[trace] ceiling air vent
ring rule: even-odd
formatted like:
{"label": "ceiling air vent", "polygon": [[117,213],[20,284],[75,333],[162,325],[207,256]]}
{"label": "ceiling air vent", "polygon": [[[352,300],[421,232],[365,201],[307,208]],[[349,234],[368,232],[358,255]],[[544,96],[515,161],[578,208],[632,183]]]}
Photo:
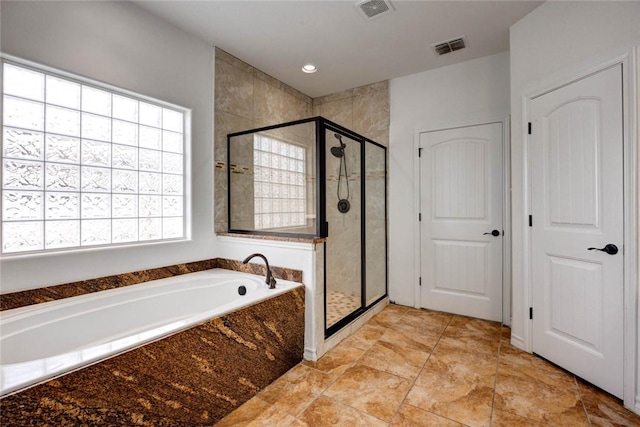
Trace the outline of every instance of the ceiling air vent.
{"label": "ceiling air vent", "polygon": [[365,20],[370,20],[391,13],[394,9],[390,2],[387,0],[364,0],[355,4],[355,7]]}
{"label": "ceiling air vent", "polygon": [[432,45],[435,51],[439,55],[443,55],[455,51],[463,49],[466,47],[466,44],[464,36],[442,42]]}

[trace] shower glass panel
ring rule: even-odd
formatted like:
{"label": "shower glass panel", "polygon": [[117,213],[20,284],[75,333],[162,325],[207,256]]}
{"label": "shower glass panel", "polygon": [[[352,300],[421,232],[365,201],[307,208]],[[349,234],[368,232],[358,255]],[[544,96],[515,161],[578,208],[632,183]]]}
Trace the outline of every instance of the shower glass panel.
{"label": "shower glass panel", "polygon": [[317,235],[316,205],[316,126],[314,121],[290,125],[246,132],[229,136],[229,231],[258,232],[297,235]]}
{"label": "shower glass panel", "polygon": [[365,255],[366,275],[366,306],[375,302],[386,294],[387,273],[386,252],[386,151],[383,147],[370,143],[365,145],[365,210],[365,223],[366,245]]}
{"label": "shower glass panel", "polygon": [[330,328],[338,322],[358,310],[362,308],[362,253],[361,214],[362,208],[361,201],[361,142],[328,127],[325,131],[326,191],[326,220],[328,233],[326,243],[326,267],[325,271],[326,283],[326,328]]}

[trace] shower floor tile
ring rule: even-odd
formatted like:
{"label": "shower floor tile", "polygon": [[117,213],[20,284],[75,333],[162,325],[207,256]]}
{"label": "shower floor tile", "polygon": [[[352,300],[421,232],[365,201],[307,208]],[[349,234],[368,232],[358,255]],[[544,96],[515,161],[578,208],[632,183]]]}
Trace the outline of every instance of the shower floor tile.
{"label": "shower floor tile", "polygon": [[[640,426],[640,417],[624,408],[619,400],[581,381],[571,374],[536,356],[519,350],[509,344],[510,330],[496,323],[449,314],[390,305],[361,328],[336,346],[315,363],[304,361],[225,419],[221,425],[246,426],[250,425],[302,427],[343,426],[489,426],[493,427],[540,426]],[[344,301],[345,294],[334,295],[337,301]]]}
{"label": "shower floor tile", "polygon": [[327,328],[357,309],[361,306],[361,300],[359,295],[351,295],[332,290],[328,290],[326,295],[327,301],[327,309],[326,313],[327,319]]}

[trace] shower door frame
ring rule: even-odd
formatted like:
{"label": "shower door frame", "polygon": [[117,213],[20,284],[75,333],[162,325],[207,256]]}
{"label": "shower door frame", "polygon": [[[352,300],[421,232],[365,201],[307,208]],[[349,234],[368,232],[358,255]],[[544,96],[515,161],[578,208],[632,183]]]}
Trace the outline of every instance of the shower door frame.
{"label": "shower door frame", "polygon": [[[324,211],[319,207],[323,206],[325,199],[321,189],[323,182],[321,175],[324,172],[320,166],[323,165],[320,158],[325,156],[321,152],[321,148],[324,148],[324,134],[322,131],[324,118],[319,116],[305,119],[304,119],[227,134],[227,229],[229,233],[240,234],[271,236],[290,238],[314,239],[327,237],[324,228],[325,220]],[[274,231],[258,230],[250,230],[233,228],[231,224],[232,219],[231,210],[232,205],[231,200],[231,179],[232,175],[231,168],[231,140],[235,137],[251,134],[255,134],[281,128],[299,125],[312,122],[315,122],[315,146],[317,155],[315,161],[317,181],[316,184],[316,216],[315,233],[295,233]]]}
{"label": "shower door frame", "polygon": [[[387,178],[388,168],[387,147],[320,116],[227,134],[227,229],[229,233],[270,236],[303,239],[312,239],[315,243],[324,243],[324,321],[323,326],[325,339],[331,336],[384,299],[388,297],[388,187]],[[311,234],[293,233],[274,231],[238,229],[231,226],[231,176],[231,146],[232,138],[240,136],[303,124],[315,122],[316,178],[316,216],[315,233]],[[360,143],[360,160],[361,218],[360,222],[361,232],[361,252],[360,256],[361,268],[360,282],[361,298],[360,307],[327,328],[327,258],[326,254],[327,248],[326,240],[329,232],[327,220],[326,197],[326,130],[338,133]],[[366,299],[366,203],[366,144],[372,144],[384,151],[384,269],[384,294],[368,305]]]}
{"label": "shower door frame", "polygon": [[[361,264],[360,285],[360,307],[345,316],[329,327],[327,327],[327,244],[325,240],[323,261],[324,275],[324,335],[326,340],[384,299],[388,297],[388,210],[387,201],[388,197],[387,180],[388,163],[387,154],[387,147],[324,118],[320,117],[321,126],[316,129],[320,129],[319,141],[321,142],[317,157],[320,162],[317,166],[320,184],[319,193],[322,197],[320,209],[323,220],[323,237],[329,238],[329,230],[326,212],[326,130],[336,132],[342,135],[360,143],[360,188],[361,192],[360,199],[360,218],[361,246],[360,260]],[[366,147],[368,143],[384,150],[384,221],[385,289],[383,295],[367,305],[366,268]]]}

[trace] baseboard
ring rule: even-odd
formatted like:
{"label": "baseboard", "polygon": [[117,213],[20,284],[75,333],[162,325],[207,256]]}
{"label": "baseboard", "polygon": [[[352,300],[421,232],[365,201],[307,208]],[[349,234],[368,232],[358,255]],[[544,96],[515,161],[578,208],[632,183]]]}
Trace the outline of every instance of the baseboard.
{"label": "baseboard", "polygon": [[634,412],[638,415],[640,415],[640,395],[638,396],[636,396],[635,402],[635,406],[636,407],[632,408],[633,412]]}
{"label": "baseboard", "polygon": [[524,341],[524,339],[512,333],[510,342],[512,346],[513,346],[521,350],[526,351]]}
{"label": "baseboard", "polygon": [[303,356],[304,359],[310,361],[314,362],[317,361],[317,350],[315,349],[305,348]]}

